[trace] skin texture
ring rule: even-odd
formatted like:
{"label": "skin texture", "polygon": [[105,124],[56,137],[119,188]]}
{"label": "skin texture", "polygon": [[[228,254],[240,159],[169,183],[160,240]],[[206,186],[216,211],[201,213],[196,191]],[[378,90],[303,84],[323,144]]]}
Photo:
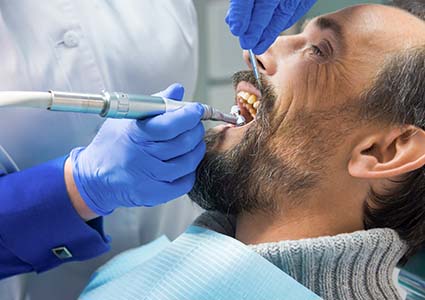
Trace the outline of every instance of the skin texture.
{"label": "skin texture", "polygon": [[[237,192],[216,186],[210,181],[209,190],[217,195],[223,192],[231,194],[232,198],[223,197],[220,210],[237,214],[236,238],[248,244],[331,235],[363,229],[363,209],[370,190],[383,191],[394,186],[391,181],[425,165],[425,132],[413,126],[391,126],[363,120],[358,115],[362,93],[369,88],[384,62],[393,54],[408,48],[425,44],[425,23],[409,14],[395,8],[379,5],[361,5],[352,7],[312,20],[299,35],[279,37],[269,50],[258,57],[263,84],[274,93],[263,93],[258,120],[240,128],[219,127],[210,131],[206,159],[200,167],[200,174],[208,168],[221,172]],[[213,200],[203,193],[208,176],[200,176],[191,195],[194,201],[203,204]],[[266,178],[258,169],[266,164],[270,164],[270,174],[278,174],[277,164],[286,172],[290,172],[291,177],[279,176]],[[228,174],[242,170],[250,175],[237,174],[238,180]],[[310,178],[311,182],[303,188],[301,184]],[[249,66],[248,53],[243,55]],[[242,162],[249,167],[243,169]]]}
{"label": "skin texture", "polygon": [[67,190],[70,200],[73,206],[77,212],[84,221],[88,221],[99,216],[90,209],[82,198],[79,193],[73,177],[72,170],[72,165],[69,158],[65,161],[64,173],[64,177]]}

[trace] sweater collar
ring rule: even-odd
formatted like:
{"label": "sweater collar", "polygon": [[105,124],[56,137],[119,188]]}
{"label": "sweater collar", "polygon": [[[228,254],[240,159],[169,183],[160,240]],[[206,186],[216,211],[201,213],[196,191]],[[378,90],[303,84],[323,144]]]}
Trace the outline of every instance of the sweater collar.
{"label": "sweater collar", "polygon": [[[407,246],[395,231],[387,228],[359,231],[352,233],[308,239],[248,245],[253,250],[265,258],[302,284],[326,300],[359,299],[400,299],[393,277],[394,271],[397,264],[407,251]],[[195,225],[208,228],[230,236],[234,236],[235,228],[235,218],[231,216],[226,216],[216,212],[206,212],[195,221]]]}
{"label": "sweater collar", "polygon": [[273,243],[267,243],[249,246],[255,251],[271,262],[293,278],[325,299],[400,299],[393,278],[393,274],[397,264],[406,252],[407,246],[393,229],[373,229],[346,234],[293,241],[284,241]]}

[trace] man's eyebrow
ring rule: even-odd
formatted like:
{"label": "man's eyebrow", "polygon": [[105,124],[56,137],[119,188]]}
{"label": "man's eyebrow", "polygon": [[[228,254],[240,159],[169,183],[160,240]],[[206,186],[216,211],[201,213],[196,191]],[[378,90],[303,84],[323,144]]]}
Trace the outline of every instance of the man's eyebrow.
{"label": "man's eyebrow", "polygon": [[314,24],[322,30],[331,29],[329,30],[333,31],[336,36],[337,39],[342,42],[344,39],[342,27],[336,20],[330,18],[324,17],[318,17],[314,22]]}

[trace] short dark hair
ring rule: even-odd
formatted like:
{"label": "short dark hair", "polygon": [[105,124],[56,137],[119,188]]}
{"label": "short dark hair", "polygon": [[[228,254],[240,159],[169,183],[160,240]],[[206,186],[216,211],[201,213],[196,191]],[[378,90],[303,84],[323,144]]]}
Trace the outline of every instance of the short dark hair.
{"label": "short dark hair", "polygon": [[400,8],[407,11],[423,20],[425,20],[425,11],[424,7],[425,5],[425,1],[423,0],[393,0],[392,3],[393,6]]}
{"label": "short dark hair", "polygon": [[[367,119],[394,125],[412,125],[425,130],[425,45],[401,51],[391,56],[380,70],[371,88],[366,91],[362,97],[361,115]],[[365,204],[365,216],[364,220],[366,228],[388,227],[397,231],[400,236],[408,245],[409,249],[401,263],[406,262],[407,258],[425,245],[425,167],[420,168],[407,174],[399,181],[395,190],[387,191],[384,195],[371,190],[369,202]],[[425,20],[425,1],[393,1],[394,4]]]}

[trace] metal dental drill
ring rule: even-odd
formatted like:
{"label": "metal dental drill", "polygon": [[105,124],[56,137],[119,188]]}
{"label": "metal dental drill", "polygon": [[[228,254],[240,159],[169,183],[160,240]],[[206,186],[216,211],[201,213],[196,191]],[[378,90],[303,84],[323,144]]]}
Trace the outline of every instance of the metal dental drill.
{"label": "metal dental drill", "polygon": [[[176,110],[188,104],[188,102],[181,102],[158,96],[134,95],[116,92],[97,94],[74,93],[51,91],[49,92],[0,92],[0,107],[26,107],[43,108],[54,111],[85,113],[98,114],[103,117],[112,118],[143,119],[161,114],[170,111]],[[238,117],[224,113],[206,104],[201,104],[204,108],[203,120],[222,121],[228,123],[237,124]]]}
{"label": "metal dental drill", "polygon": [[[83,113],[96,113],[103,117],[112,118],[143,119],[161,114],[170,111],[176,110],[188,104],[188,102],[175,101],[167,98],[158,96],[136,95],[132,95],[114,92],[112,93],[104,92],[101,94],[83,94],[62,92],[50,91],[52,100],[48,109],[54,111],[82,112]],[[237,117],[222,112],[206,104],[201,104],[204,108],[203,120],[222,121],[227,123],[236,124]]]}
{"label": "metal dental drill", "polygon": [[231,114],[237,118],[236,121],[236,125],[238,126],[242,126],[246,124],[246,120],[240,113],[240,109],[237,105],[233,105],[231,109]]}

